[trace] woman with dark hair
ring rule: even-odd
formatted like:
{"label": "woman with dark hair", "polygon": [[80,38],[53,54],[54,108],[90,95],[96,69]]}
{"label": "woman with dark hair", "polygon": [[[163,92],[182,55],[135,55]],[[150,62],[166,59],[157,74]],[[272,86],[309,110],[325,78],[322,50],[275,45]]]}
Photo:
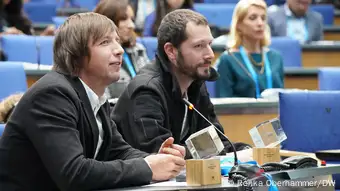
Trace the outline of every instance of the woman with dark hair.
{"label": "woman with dark hair", "polygon": [[120,80],[109,87],[110,91],[110,96],[114,98],[118,97],[125,87],[130,80],[138,73],[141,68],[150,62],[147,56],[145,47],[141,44],[136,41],[135,27],[134,20],[135,18],[133,9],[128,0],[101,0],[94,10],[94,12],[104,15],[110,19],[115,23],[118,28],[118,32],[120,37],[122,46],[125,51],[123,58],[122,68],[120,70]]}
{"label": "woman with dark hair", "polygon": [[[33,35],[34,32],[32,27],[32,23],[24,13],[23,10],[23,1],[21,0],[0,0],[0,10],[1,24],[1,28],[0,30],[1,34],[22,34]],[[43,35],[54,35],[54,28],[53,26],[49,26],[40,34]]]}
{"label": "woman with dark hair", "polygon": [[179,9],[193,9],[193,0],[158,0],[157,2],[156,11],[147,16],[145,20],[144,27],[143,36],[156,36],[158,28],[161,22],[161,21],[166,14],[174,10]]}

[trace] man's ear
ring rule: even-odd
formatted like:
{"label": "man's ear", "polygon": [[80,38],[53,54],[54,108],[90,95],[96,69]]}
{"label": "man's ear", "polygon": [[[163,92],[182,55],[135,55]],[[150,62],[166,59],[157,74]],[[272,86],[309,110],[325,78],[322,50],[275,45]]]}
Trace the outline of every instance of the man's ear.
{"label": "man's ear", "polygon": [[177,48],[175,48],[172,44],[172,43],[167,42],[166,44],[165,42],[164,49],[164,50],[167,55],[169,60],[173,63],[176,61],[177,55]]}

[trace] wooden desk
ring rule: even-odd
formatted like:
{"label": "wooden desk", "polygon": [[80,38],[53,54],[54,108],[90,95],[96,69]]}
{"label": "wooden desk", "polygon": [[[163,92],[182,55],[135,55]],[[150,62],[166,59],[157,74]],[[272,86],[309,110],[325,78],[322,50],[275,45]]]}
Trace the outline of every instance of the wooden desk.
{"label": "wooden desk", "polygon": [[324,40],[336,41],[340,41],[340,26],[332,25],[334,26],[324,26]]}
{"label": "wooden desk", "polygon": [[[313,44],[303,45],[302,48],[302,66],[305,68],[328,67],[331,66],[339,66],[340,68],[340,45],[339,43],[336,43],[332,44]],[[215,54],[215,59],[219,58],[220,54],[225,50],[225,45],[223,44],[213,44],[212,47]]]}
{"label": "wooden desk", "polygon": [[[251,128],[260,123],[266,120],[274,118],[278,116],[278,106],[277,102],[257,102],[255,101],[246,103],[242,102],[236,103],[215,103],[220,98],[213,98],[212,100],[215,106],[215,111],[221,124],[224,128],[225,133],[232,141],[237,142],[244,142],[253,145],[251,138],[248,132]],[[225,97],[219,100],[225,99]]]}
{"label": "wooden desk", "polygon": [[340,55],[340,47],[339,43],[334,43],[336,44],[315,45],[317,44],[303,45],[302,48],[302,64],[304,68],[311,67],[315,68],[316,67],[322,67],[327,66],[325,67],[334,66],[340,66],[340,61],[339,63]]}
{"label": "wooden desk", "polygon": [[315,90],[319,89],[318,86],[318,69],[316,68],[286,68],[284,69],[285,75],[285,88],[294,89],[294,88],[301,89]]}
{"label": "wooden desk", "polygon": [[27,69],[25,68],[26,75],[27,81],[27,83],[28,87],[32,86],[32,84],[36,82],[38,80],[44,75],[50,71],[51,70],[45,69]]}
{"label": "wooden desk", "polygon": [[340,26],[340,11],[336,9],[335,8],[334,17],[334,21],[333,25],[338,26]]}

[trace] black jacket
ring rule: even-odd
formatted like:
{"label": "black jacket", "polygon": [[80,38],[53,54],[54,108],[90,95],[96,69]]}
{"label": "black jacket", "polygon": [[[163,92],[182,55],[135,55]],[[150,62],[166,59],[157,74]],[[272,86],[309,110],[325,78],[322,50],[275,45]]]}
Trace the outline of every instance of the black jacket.
{"label": "black jacket", "polygon": [[[192,134],[210,125],[196,113],[188,109],[187,120],[187,125],[184,129],[182,138],[181,136],[182,124],[185,112],[185,105],[183,101],[179,85],[176,79],[170,71],[168,61],[157,54],[155,63],[150,64],[145,66],[135,78],[131,80],[128,86],[118,100],[111,116],[117,124],[118,130],[126,141],[134,147],[150,153],[157,152],[164,140],[173,135],[176,144],[185,145],[185,140]],[[210,100],[205,83],[202,81],[194,81],[189,88],[187,93],[190,102],[194,104],[196,108],[220,130],[224,132],[222,127],[219,122],[214,111],[214,107]],[[223,136],[220,136],[226,148],[225,151],[231,151],[230,145]],[[211,67],[211,76],[210,80],[216,80],[218,73]]]}
{"label": "black jacket", "polygon": [[151,181],[152,173],[148,165],[143,158],[148,154],[132,148],[122,138],[118,132],[114,122],[109,120],[109,103],[104,104],[98,112],[101,118],[104,132],[104,139],[95,161],[94,158],[99,134],[97,124],[86,92],[80,80],[76,77],[70,77],[54,72],[50,72],[43,77],[30,88],[22,98],[15,108],[7,124],[4,132],[0,140],[0,190],[9,191],[39,191],[70,190],[74,191],[81,190],[95,190],[145,184]]}

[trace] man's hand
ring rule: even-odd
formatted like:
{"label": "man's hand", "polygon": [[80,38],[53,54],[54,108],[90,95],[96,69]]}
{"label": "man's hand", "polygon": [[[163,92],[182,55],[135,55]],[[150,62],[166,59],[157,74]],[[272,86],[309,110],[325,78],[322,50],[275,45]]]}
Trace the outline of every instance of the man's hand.
{"label": "man's hand", "polygon": [[176,177],[185,166],[185,161],[184,159],[180,157],[167,154],[159,154],[155,155],[151,155],[146,157],[145,160],[149,165],[151,169],[153,174],[152,176],[152,180],[157,181],[169,180],[170,179]]}
{"label": "man's hand", "polygon": [[184,158],[185,156],[185,147],[175,144],[173,144],[174,140],[174,138],[170,137],[168,139],[163,142],[160,148],[158,153],[161,154],[169,154],[180,157]]}

